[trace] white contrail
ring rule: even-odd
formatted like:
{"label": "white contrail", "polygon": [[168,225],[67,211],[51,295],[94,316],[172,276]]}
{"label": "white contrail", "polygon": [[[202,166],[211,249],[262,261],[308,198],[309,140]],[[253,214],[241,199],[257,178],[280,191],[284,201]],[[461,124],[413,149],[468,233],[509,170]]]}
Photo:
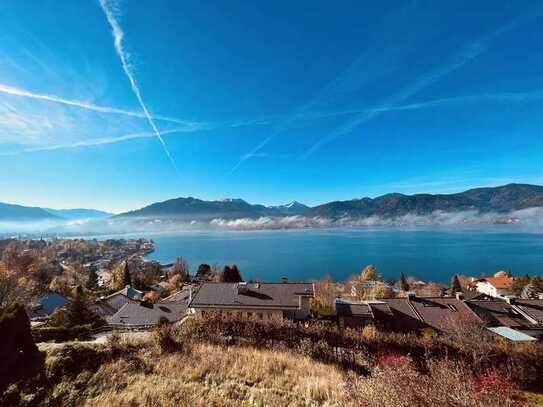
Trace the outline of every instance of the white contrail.
{"label": "white contrail", "polygon": [[[144,113],[125,110],[112,107],[97,105],[83,101],[67,99],[53,95],[43,94],[32,92],[27,90],[6,85],[0,83],[0,93],[2,93],[14,96],[24,97],[77,107],[102,113],[116,114],[147,119]],[[154,116],[155,120],[165,121],[185,125],[197,129],[201,127],[201,123],[186,121],[170,117]]]}
{"label": "white contrail", "polygon": [[[484,52],[497,37],[505,32],[510,30],[516,26],[519,20],[516,20],[470,43],[457,54],[452,59],[449,63],[441,66],[420,76],[414,83],[407,86],[397,93],[387,98],[383,104],[383,112],[395,105],[404,101],[424,89],[438,81],[444,76],[460,68],[477,57]],[[300,156],[304,160],[323,146],[331,142],[339,137],[352,132],[357,127],[373,118],[381,113],[381,111],[367,111],[349,121],[318,141],[314,144]]]}
{"label": "white contrail", "polygon": [[[146,138],[155,138],[156,136],[154,132],[149,131],[147,132],[142,132],[129,134],[121,136],[90,139],[78,141],[73,143],[61,144],[38,147],[26,148],[20,151],[4,152],[0,152],[0,156],[12,156],[19,155],[23,153],[27,153],[45,151],[50,151],[64,149],[71,149],[104,145],[117,143],[130,140]],[[162,132],[163,135],[167,134],[187,132],[182,128],[167,130]]]}
{"label": "white contrail", "polygon": [[121,61],[122,67],[131,85],[131,87],[153,131],[160,142],[165,152],[176,172],[179,176],[179,171],[176,164],[150,114],[144,102],[137,84],[133,73],[128,61],[128,56],[123,47],[123,38],[124,34],[113,12],[108,5],[108,0],[100,0],[100,4],[111,27],[114,41],[114,47]]}

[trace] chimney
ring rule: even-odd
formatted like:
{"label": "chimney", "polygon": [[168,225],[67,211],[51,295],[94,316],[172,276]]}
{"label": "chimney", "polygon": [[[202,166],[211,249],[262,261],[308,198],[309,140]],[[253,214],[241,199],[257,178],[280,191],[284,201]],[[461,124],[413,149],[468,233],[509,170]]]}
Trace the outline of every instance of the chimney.
{"label": "chimney", "polygon": [[455,295],[456,299],[460,301],[464,299],[464,296],[462,292],[456,292]]}

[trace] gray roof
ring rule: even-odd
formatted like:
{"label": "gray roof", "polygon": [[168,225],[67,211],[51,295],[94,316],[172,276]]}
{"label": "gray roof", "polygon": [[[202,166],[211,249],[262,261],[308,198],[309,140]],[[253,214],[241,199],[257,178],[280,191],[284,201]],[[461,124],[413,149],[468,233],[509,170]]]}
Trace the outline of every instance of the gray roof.
{"label": "gray roof", "polygon": [[314,289],[312,283],[204,283],[193,297],[189,307],[194,308],[234,308],[285,309],[298,309],[300,305],[299,300],[300,296],[314,296]]}
{"label": "gray roof", "polygon": [[185,316],[187,307],[186,303],[162,303],[154,304],[142,301],[143,302],[127,302],[116,314],[112,316],[109,322],[110,325],[133,327],[150,326],[156,325],[163,316],[171,322],[175,322],[180,320]]}
{"label": "gray roof", "polygon": [[364,318],[374,318],[374,316],[371,307],[366,303],[357,303],[340,299],[336,299],[335,304],[336,312],[338,316],[343,316],[345,317],[350,316]]}
{"label": "gray roof", "polygon": [[162,303],[176,303],[181,302],[188,303],[190,298],[190,290],[186,289],[184,290],[178,291],[171,295],[159,301]]}
{"label": "gray roof", "polygon": [[117,292],[105,298],[100,299],[90,306],[90,309],[97,315],[101,317],[108,317],[112,316],[122,308],[126,303],[131,302],[137,302],[121,292]]}

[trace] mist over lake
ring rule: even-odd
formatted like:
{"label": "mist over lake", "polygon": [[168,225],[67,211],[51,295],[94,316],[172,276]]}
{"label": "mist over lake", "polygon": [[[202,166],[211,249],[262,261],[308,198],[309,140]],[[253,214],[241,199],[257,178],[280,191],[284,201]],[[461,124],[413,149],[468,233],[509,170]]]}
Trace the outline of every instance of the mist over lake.
{"label": "mist over lake", "polygon": [[454,273],[478,276],[482,273],[490,274],[502,269],[511,270],[515,274],[540,274],[543,270],[543,231],[529,230],[512,225],[494,225],[486,227],[379,228],[358,228],[267,231],[228,231],[184,232],[172,234],[156,234],[148,236],[156,242],[156,249],[147,258],[165,263],[172,262],[178,256],[185,257],[194,271],[200,263],[217,264],[221,265],[234,263],[238,265],[245,279],[257,279],[265,281],[279,281],[283,276],[293,280],[317,279],[329,273],[335,280],[343,280],[360,271],[366,264],[374,264],[386,279],[398,278],[399,272],[422,279],[448,283]]}

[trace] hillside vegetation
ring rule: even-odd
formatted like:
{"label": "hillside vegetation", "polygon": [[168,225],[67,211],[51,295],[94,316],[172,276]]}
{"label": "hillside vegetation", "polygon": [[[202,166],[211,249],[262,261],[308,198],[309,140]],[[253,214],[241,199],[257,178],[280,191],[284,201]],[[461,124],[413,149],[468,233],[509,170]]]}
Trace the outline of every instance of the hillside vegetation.
{"label": "hillside vegetation", "polygon": [[179,327],[163,325],[146,340],[132,341],[113,336],[105,343],[40,344],[46,357],[42,372],[30,380],[12,383],[0,399],[0,405],[178,406],[280,405],[375,406],[523,406],[536,404],[526,397],[525,389],[536,390],[541,386],[543,350],[540,344],[516,345],[502,342],[472,343],[451,338],[419,337],[381,333],[373,329],[339,335],[330,327],[319,325],[305,327],[289,323],[266,323],[211,317],[199,320],[192,320]]}

